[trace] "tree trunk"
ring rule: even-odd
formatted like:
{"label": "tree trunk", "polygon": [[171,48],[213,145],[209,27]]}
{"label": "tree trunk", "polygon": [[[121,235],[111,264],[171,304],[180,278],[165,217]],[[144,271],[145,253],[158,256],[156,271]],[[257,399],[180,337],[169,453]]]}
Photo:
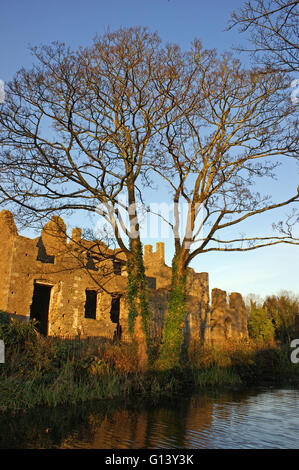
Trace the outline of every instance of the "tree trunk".
{"label": "tree trunk", "polygon": [[162,344],[158,361],[157,360],[156,366],[161,369],[170,369],[179,365],[181,353],[181,349],[184,338],[184,332],[186,309],[186,287],[187,269],[185,263],[185,253],[181,252],[174,257],[172,265],[172,277],[171,286],[169,294],[168,312],[163,332]]}
{"label": "tree trunk", "polygon": [[128,292],[129,314],[128,320],[129,324],[129,331],[136,346],[139,369],[143,371],[147,369],[150,353],[150,342],[148,330],[148,325],[150,313],[148,303],[147,287],[146,283],[142,249],[140,239],[132,239],[130,243],[131,247],[130,254],[127,264],[128,276]]}

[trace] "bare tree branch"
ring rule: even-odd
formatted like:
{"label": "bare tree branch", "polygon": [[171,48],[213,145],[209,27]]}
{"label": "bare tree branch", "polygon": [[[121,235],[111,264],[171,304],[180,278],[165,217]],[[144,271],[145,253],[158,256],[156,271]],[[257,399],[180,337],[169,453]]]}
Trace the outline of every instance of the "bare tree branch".
{"label": "bare tree branch", "polygon": [[298,40],[299,34],[298,21],[299,17],[298,6],[298,0],[291,1],[285,0],[251,0],[244,3],[244,6],[232,13],[228,29],[238,27],[240,32],[249,32],[251,46],[247,49],[239,49],[251,52],[255,60],[277,70],[288,72],[294,72],[299,70],[299,49]]}

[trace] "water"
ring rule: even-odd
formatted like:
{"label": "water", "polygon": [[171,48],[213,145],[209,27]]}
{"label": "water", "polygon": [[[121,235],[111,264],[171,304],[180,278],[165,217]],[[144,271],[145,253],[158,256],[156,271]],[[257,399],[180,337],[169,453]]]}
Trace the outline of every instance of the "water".
{"label": "water", "polygon": [[256,389],[252,390],[220,393],[203,393],[156,400],[135,399],[133,403],[119,404],[108,402],[73,408],[58,408],[53,410],[41,409],[13,416],[9,414],[0,415],[0,448],[55,448],[72,449],[77,448],[100,449],[136,449],[140,448],[153,449],[198,449],[202,448],[215,449],[236,448],[247,449],[299,449],[299,390],[278,389]]}

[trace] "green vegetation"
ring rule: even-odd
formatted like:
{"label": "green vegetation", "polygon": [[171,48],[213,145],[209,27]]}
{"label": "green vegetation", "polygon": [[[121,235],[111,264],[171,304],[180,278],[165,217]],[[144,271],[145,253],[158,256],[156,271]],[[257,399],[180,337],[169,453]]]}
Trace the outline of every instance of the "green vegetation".
{"label": "green vegetation", "polygon": [[274,339],[280,343],[285,344],[289,344],[292,339],[296,338],[299,333],[296,329],[296,315],[299,315],[299,298],[287,292],[283,292],[279,295],[275,296],[267,296],[265,300],[255,301],[250,301],[248,326],[250,336],[255,339],[259,340],[263,339],[268,341]]}
{"label": "green vegetation", "polygon": [[251,386],[256,385],[286,385],[299,386],[299,364],[293,364],[290,359],[292,349],[287,345],[279,345],[273,342],[257,341],[249,339],[237,342],[230,341],[224,346],[216,346],[202,349],[196,352],[191,360],[193,367],[193,374],[197,381],[202,386],[206,382],[206,386],[226,384]]}
{"label": "green vegetation", "polygon": [[261,308],[263,307],[257,307],[255,303],[251,308],[249,321],[248,324],[249,333],[251,337],[257,340],[262,340],[269,341],[274,339],[275,331],[274,325],[268,313],[267,307]]}
{"label": "green vegetation", "polygon": [[107,341],[91,338],[87,340],[54,338],[35,335],[33,339],[27,340],[27,333],[31,332],[32,324],[22,325],[23,335],[20,341],[24,346],[20,347],[14,343],[6,343],[5,364],[0,365],[0,410],[20,410],[37,406],[54,406],[81,403],[94,400],[127,396],[133,393],[159,393],[162,386],[165,392],[174,392],[174,381],[168,376],[158,379],[152,376],[150,372],[145,375],[139,372],[134,345],[120,345]]}
{"label": "green vegetation", "polygon": [[134,345],[119,344],[94,337],[86,340],[44,337],[37,335],[32,322],[26,323],[0,321],[0,336],[5,339],[6,349],[6,362],[0,365],[0,411],[23,410],[39,406],[52,406],[78,404],[95,400],[129,396],[164,395],[178,393],[194,387],[206,388],[235,387],[264,384],[287,385],[299,385],[299,364],[293,364],[290,360],[291,349],[286,345],[263,341],[245,340],[238,342],[229,342],[224,346],[199,348],[187,359],[182,359],[179,366],[162,370],[152,367],[143,373],[139,371],[136,359],[136,350]]}
{"label": "green vegetation", "polygon": [[179,365],[181,351],[181,347],[183,343],[183,334],[184,322],[186,311],[186,274],[180,277],[178,274],[177,261],[176,257],[174,257],[172,268],[172,279],[169,293],[168,314],[166,319],[160,355],[156,366],[164,370],[175,367]]}
{"label": "green vegetation", "polygon": [[148,303],[148,297],[143,258],[142,245],[139,239],[134,247],[131,242],[130,249],[133,255],[127,260],[128,280],[128,296],[129,308],[128,321],[129,331],[133,339],[134,337],[134,326],[138,311],[142,319],[142,326],[147,342],[147,353],[150,359],[151,355],[151,349],[148,325],[150,314]]}
{"label": "green vegetation", "polygon": [[275,329],[275,338],[279,341],[285,343],[289,343],[292,339],[296,338],[297,332],[296,333],[295,319],[296,315],[299,315],[299,298],[289,293],[282,292],[279,296],[268,296],[265,300],[263,306],[267,311],[270,317]]}

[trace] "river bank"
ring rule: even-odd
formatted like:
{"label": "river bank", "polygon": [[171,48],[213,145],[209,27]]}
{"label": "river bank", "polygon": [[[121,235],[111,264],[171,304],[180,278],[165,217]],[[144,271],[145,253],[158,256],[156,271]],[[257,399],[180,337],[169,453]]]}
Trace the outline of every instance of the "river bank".
{"label": "river bank", "polygon": [[59,338],[37,336],[29,324],[12,328],[6,338],[6,351],[5,364],[0,364],[0,411],[18,411],[31,409],[38,406],[54,407],[68,405],[75,405],[95,400],[112,399],[134,396],[159,396],[180,393],[188,388],[192,390],[230,388],[238,388],[261,385],[290,386],[299,386],[299,364],[293,364],[290,358],[291,350],[288,345],[256,342],[249,340],[238,342],[229,342],[224,346],[205,347],[200,348],[181,361],[180,367],[171,370],[161,371],[152,366],[144,374],[137,370],[135,349],[132,345],[114,343],[97,338],[64,340]]}

